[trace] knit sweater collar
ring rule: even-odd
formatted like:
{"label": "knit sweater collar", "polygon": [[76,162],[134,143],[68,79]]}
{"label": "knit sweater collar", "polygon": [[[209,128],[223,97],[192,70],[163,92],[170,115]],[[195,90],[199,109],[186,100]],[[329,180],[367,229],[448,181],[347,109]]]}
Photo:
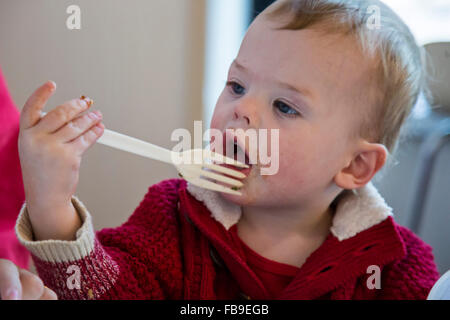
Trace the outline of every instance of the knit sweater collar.
{"label": "knit sweater collar", "polygon": [[[392,209],[388,206],[383,198],[373,184],[370,183],[365,186],[344,195],[337,203],[335,212],[330,231],[339,241],[351,238],[357,234],[376,225],[392,215]],[[217,192],[204,189],[188,183],[187,188],[188,192],[195,198],[206,206],[211,213],[212,217],[223,225],[227,231],[238,222],[242,214],[242,207],[226,200]]]}

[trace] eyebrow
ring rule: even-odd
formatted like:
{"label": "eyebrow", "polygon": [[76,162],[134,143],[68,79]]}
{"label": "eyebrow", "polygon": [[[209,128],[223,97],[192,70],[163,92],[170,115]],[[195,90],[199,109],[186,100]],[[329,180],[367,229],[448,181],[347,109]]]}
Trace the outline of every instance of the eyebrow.
{"label": "eyebrow", "polygon": [[[301,89],[294,86],[288,83],[282,82],[284,81],[275,80],[275,81],[279,86],[288,90],[296,92],[304,96],[308,97],[312,99],[313,95],[310,90],[305,89],[303,88]],[[235,59],[232,64],[232,66],[234,66],[242,71],[246,73],[251,73],[251,71],[246,67],[241,64]]]}

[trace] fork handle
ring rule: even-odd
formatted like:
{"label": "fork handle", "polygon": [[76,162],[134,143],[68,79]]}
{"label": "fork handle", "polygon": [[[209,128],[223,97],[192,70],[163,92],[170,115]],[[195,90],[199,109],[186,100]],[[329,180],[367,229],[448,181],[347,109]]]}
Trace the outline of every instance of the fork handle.
{"label": "fork handle", "polygon": [[156,160],[172,164],[172,159],[171,157],[172,151],[152,144],[117,132],[111,130],[105,129],[103,134],[97,141],[98,143],[131,153]]}

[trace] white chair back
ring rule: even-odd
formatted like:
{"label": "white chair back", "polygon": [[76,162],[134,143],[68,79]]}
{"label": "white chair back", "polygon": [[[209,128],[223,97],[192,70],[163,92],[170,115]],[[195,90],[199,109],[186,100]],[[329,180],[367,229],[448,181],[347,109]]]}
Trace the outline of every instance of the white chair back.
{"label": "white chair back", "polygon": [[427,300],[450,300],[450,270],[449,270],[439,279],[433,287],[428,296]]}

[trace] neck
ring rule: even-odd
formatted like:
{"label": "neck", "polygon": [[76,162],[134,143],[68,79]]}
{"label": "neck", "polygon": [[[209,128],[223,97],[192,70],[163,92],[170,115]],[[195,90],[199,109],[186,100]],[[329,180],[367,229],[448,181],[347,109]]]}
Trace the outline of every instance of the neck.
{"label": "neck", "polygon": [[328,207],[314,210],[307,210],[303,208],[287,208],[273,209],[249,207],[242,207],[242,215],[237,225],[237,232],[242,241],[259,254],[269,259],[294,266],[301,267],[309,255],[319,247],[324,242],[330,231],[333,215],[333,210]]}
{"label": "neck", "polygon": [[308,208],[304,207],[282,208],[278,208],[242,207],[242,216],[238,223],[238,227],[243,235],[245,233],[255,235],[256,237],[277,239],[292,238],[310,239],[325,238],[328,234],[332,223],[333,211],[328,205],[322,207]]}

